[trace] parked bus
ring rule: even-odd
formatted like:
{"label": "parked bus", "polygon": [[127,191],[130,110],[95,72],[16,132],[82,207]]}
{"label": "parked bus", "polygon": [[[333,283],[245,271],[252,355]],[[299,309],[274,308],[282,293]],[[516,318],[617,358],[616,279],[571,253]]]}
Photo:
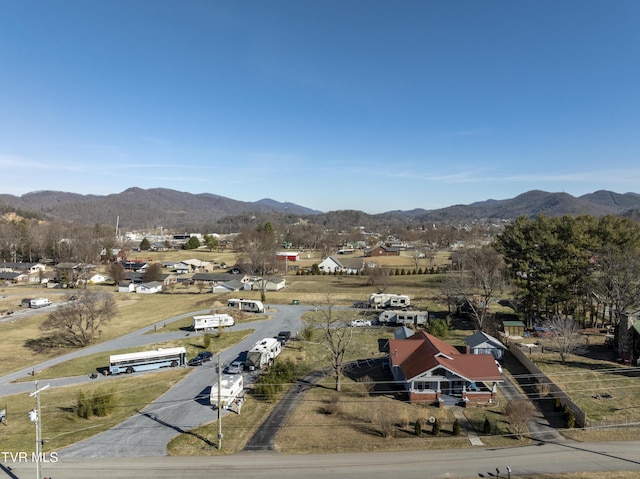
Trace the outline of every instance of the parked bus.
{"label": "parked bus", "polygon": [[110,355],[109,374],[130,373],[168,367],[174,367],[186,365],[186,351],[185,347],[177,347],[148,351],[144,351],[124,354]]}
{"label": "parked bus", "polygon": [[264,313],[264,307],[262,302],[257,300],[239,299],[229,299],[227,305],[230,309],[231,308],[239,309],[246,312],[260,313]]}

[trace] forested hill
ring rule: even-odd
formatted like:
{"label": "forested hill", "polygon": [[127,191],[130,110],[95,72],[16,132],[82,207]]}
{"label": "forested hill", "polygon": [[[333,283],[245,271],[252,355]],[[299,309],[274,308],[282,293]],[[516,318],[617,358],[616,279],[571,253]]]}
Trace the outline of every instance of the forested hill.
{"label": "forested hill", "polygon": [[[305,217],[311,222],[323,224],[329,227],[345,224],[374,227],[381,224],[424,223],[459,223],[485,219],[490,221],[509,220],[522,215],[533,217],[542,214],[552,216],[588,214],[598,216],[610,214],[640,219],[640,194],[632,193],[621,194],[604,190],[577,197],[564,193],[552,193],[536,190],[527,192],[510,199],[481,201],[467,205],[456,205],[441,209],[429,210],[418,208],[407,211],[391,211],[376,215],[348,209],[348,199],[345,199],[345,210],[324,213],[292,203],[281,203],[267,198],[256,202],[245,202],[209,193],[195,194],[160,188],[152,189],[130,188],[120,193],[103,196],[50,191],[33,192],[20,196],[0,195],[0,214],[17,213],[21,216],[89,224],[115,225],[118,220],[121,227],[130,230],[159,226],[189,229],[216,223],[227,224],[230,230],[239,225],[249,223],[275,215],[296,218]],[[415,196],[416,205],[428,202],[430,198]]]}

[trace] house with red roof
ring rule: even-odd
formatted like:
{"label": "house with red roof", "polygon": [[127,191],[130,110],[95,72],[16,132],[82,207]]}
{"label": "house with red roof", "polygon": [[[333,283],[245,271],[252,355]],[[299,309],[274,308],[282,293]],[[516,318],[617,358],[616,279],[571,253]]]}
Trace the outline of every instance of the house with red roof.
{"label": "house with red roof", "polygon": [[411,403],[424,402],[432,402],[440,406],[459,403],[465,404],[496,401],[497,385],[504,380],[492,354],[479,355],[465,354],[446,342],[421,330],[406,339],[389,339],[389,365],[395,381],[405,389]]}

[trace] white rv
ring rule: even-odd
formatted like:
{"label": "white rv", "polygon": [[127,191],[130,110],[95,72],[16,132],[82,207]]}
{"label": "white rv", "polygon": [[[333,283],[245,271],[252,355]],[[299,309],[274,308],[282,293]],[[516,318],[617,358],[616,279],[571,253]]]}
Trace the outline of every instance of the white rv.
{"label": "white rv", "polygon": [[264,306],[262,302],[257,300],[239,299],[229,299],[227,305],[230,309],[231,308],[239,309],[246,312],[260,313],[264,313]]}
{"label": "white rv", "polygon": [[36,309],[48,306],[52,304],[52,302],[47,298],[36,298],[30,300],[29,305],[30,308]]}
{"label": "white rv", "polygon": [[386,310],[380,314],[378,320],[379,324],[386,325],[390,324],[394,325],[417,326],[427,325],[429,316],[427,311],[414,311],[392,310]]}
{"label": "white rv", "polygon": [[214,314],[212,315],[201,315],[193,317],[193,322],[192,327],[194,331],[198,331],[213,328],[226,327],[233,326],[235,322],[233,317],[227,314]]}
{"label": "white rv", "polygon": [[243,375],[233,375],[223,374],[220,378],[220,394],[218,391],[218,383],[216,382],[212,385],[210,395],[210,404],[215,409],[220,408],[228,410],[235,401],[241,398],[243,391]]}
{"label": "white rv", "polygon": [[256,343],[247,353],[246,362],[247,367],[251,370],[260,369],[273,363],[274,359],[280,354],[282,346],[280,342],[275,338],[265,338]]}
{"label": "white rv", "polygon": [[402,308],[410,306],[410,300],[409,296],[405,295],[395,294],[379,293],[375,293],[370,295],[369,302],[370,307],[377,308]]}

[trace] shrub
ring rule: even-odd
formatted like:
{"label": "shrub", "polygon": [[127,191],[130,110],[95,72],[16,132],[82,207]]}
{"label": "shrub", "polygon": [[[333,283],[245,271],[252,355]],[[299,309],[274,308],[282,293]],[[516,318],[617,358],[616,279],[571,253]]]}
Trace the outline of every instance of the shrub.
{"label": "shrub", "polygon": [[441,430],[440,422],[438,418],[436,418],[432,426],[432,435],[436,436],[440,434],[440,428]]}
{"label": "shrub", "polygon": [[414,429],[415,431],[415,435],[419,437],[422,435],[422,427],[423,425],[422,420],[423,419],[419,418],[415,421]]}
{"label": "shrub", "polygon": [[428,333],[439,338],[446,338],[448,335],[448,324],[446,320],[442,319],[435,319],[429,321],[427,329]]}
{"label": "shrub", "polygon": [[94,416],[102,417],[106,416],[111,413],[114,407],[114,398],[113,393],[109,392],[103,392],[97,391],[92,398],[92,408]]}
{"label": "shrub", "polygon": [[569,410],[566,414],[566,427],[569,428],[574,428],[575,426],[575,416],[573,412],[574,411]]}
{"label": "shrub", "polygon": [[80,391],[78,395],[76,407],[76,412],[78,417],[86,419],[91,418],[92,414],[91,402],[89,398],[87,398],[84,392]]}
{"label": "shrub", "polygon": [[563,408],[561,400],[558,396],[557,398],[556,396],[554,404],[554,408],[556,412],[562,411]]}
{"label": "shrub", "polygon": [[277,362],[265,373],[260,376],[257,381],[253,390],[254,395],[259,399],[268,401],[273,400],[278,393],[282,391],[285,385],[291,383],[305,372],[292,358],[285,361],[281,361]]}
{"label": "shrub", "polygon": [[375,383],[373,379],[368,375],[357,378],[356,383],[354,386],[354,392],[362,397],[367,397],[375,387]]}
{"label": "shrub", "polygon": [[489,435],[487,434],[491,434],[491,423],[488,417],[485,417],[483,425],[483,433]]}
{"label": "shrub", "polygon": [[327,414],[334,415],[338,414],[342,412],[341,395],[337,392],[332,394],[324,409]]}
{"label": "shrub", "polygon": [[76,414],[82,418],[87,419],[93,416],[104,417],[111,413],[114,407],[114,396],[112,392],[107,392],[95,391],[92,397],[87,397],[81,390],[78,396],[76,406]]}
{"label": "shrub", "polygon": [[453,424],[452,431],[453,435],[457,436],[460,435],[461,431],[461,427],[458,419],[456,418]]}

